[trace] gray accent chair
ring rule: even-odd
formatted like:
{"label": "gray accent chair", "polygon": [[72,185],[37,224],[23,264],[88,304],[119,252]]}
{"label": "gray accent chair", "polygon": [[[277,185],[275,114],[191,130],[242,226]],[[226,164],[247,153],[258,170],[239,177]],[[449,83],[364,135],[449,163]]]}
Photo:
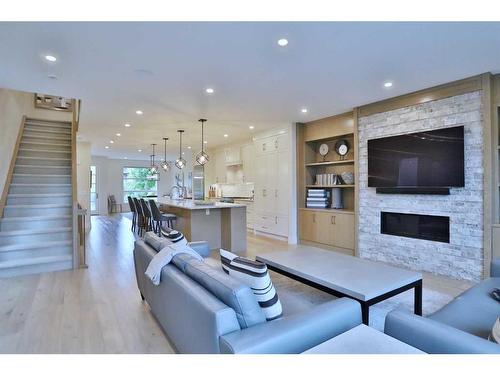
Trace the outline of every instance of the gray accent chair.
{"label": "gray accent chair", "polygon": [[[284,317],[273,321],[258,320],[246,328],[242,328],[241,315],[225,303],[234,297],[220,281],[229,276],[214,267],[208,270],[208,265],[186,254],[175,255],[171,263],[162,269],[160,286],[154,286],[144,274],[147,267],[157,250],[142,240],[136,240],[134,250],[134,257],[136,274],[139,290],[173,346],[179,353],[300,353],[346,331],[361,324],[361,311],[359,303],[351,299],[343,298],[327,302],[289,316],[284,304]],[[245,305],[258,304],[249,287],[234,280],[233,290],[241,296],[246,296]],[[205,257],[209,254],[208,245],[203,243],[190,243],[193,248]],[[250,294],[253,301],[248,300]]]}
{"label": "gray accent chair", "polygon": [[492,260],[491,271],[491,277],[466,291],[440,310],[426,317],[421,317],[404,310],[397,309],[388,314],[385,321],[385,333],[397,339],[428,353],[446,354],[491,353],[500,354],[500,345],[487,340],[496,319],[500,316],[500,303],[490,297],[490,292],[495,288],[500,288],[500,258]]}

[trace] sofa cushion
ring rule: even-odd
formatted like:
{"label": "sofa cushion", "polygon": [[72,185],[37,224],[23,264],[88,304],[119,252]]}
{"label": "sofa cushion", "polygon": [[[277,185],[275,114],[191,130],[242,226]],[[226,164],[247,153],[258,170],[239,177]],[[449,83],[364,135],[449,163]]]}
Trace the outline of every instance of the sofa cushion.
{"label": "sofa cushion", "polygon": [[500,314],[500,304],[489,295],[494,288],[500,288],[500,277],[487,279],[463,293],[450,303],[437,312],[429,316],[430,319],[441,322],[484,339],[488,339],[493,325]]}
{"label": "sofa cushion", "polygon": [[171,230],[171,231],[167,233],[163,232],[162,233],[165,238],[175,244],[180,245],[186,245],[187,241],[184,235],[180,232],[176,230]]}
{"label": "sofa cushion", "polygon": [[492,329],[489,339],[494,342],[498,344],[500,344],[500,316],[496,321]]}
{"label": "sofa cushion", "polygon": [[172,263],[180,270],[184,273],[187,265],[190,260],[196,259],[191,255],[183,253],[182,253],[175,255],[172,259]]}
{"label": "sofa cushion", "polygon": [[282,306],[269,274],[267,267],[264,263],[245,258],[220,248],[220,255],[223,270],[232,277],[237,279],[249,286],[254,294],[258,303],[262,309],[267,321],[270,321],[282,317],[283,313]]}
{"label": "sofa cushion", "polygon": [[165,238],[159,237],[156,233],[152,232],[147,232],[144,237],[144,241],[156,251],[158,252],[159,251],[166,246],[170,245],[171,241]]}
{"label": "sofa cushion", "polygon": [[267,321],[250,287],[227,275],[222,271],[193,258],[185,261],[184,267],[186,275],[197,282],[214,295],[220,300],[235,311],[238,321],[242,329]]}

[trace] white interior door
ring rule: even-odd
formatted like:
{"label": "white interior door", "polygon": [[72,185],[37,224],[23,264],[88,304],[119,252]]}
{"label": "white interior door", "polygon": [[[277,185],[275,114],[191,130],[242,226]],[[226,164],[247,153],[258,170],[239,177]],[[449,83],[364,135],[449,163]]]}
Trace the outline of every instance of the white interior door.
{"label": "white interior door", "polygon": [[96,215],[99,214],[99,209],[97,183],[97,170],[96,166],[90,166],[90,210],[92,215]]}

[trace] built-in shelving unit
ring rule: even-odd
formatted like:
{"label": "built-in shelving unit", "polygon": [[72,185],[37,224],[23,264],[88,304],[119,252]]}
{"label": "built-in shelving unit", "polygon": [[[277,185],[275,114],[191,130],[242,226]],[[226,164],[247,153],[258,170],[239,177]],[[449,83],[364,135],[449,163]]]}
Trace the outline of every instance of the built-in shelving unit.
{"label": "built-in shelving unit", "polygon": [[[356,111],[343,114],[307,123],[297,125],[297,169],[298,183],[297,187],[298,197],[298,230],[300,242],[352,254],[356,254],[356,187],[356,156],[357,142]],[[327,190],[331,193],[333,189],[342,188],[343,208],[317,208],[307,207],[307,191],[314,188]],[[354,183],[344,184],[326,184],[317,175],[334,174],[341,176],[344,172],[354,173]],[[340,156],[335,150],[335,145],[340,139],[348,142],[349,150],[346,155]],[[328,144],[329,151],[327,155],[321,155],[319,151],[320,145]]]}

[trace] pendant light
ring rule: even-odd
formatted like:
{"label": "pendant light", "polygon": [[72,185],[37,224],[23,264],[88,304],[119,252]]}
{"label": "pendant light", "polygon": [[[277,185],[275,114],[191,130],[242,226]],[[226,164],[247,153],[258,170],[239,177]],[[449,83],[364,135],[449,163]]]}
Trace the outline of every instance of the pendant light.
{"label": "pendant light", "polygon": [[204,123],[208,120],[204,119],[200,119],[197,121],[201,122],[202,137],[201,138],[201,151],[197,154],[196,159],[197,163],[201,165],[202,165],[206,164],[209,160],[209,158],[208,154],[204,152]]}
{"label": "pendant light", "polygon": [[158,167],[155,163],[155,148],[156,144],[150,144],[152,145],[153,153],[151,156],[151,163],[150,170],[151,174],[156,175],[157,175],[159,171]]}
{"label": "pendant light", "polygon": [[186,166],[186,160],[182,158],[182,132],[183,134],[184,130],[178,130],[179,135],[180,139],[180,145],[179,154],[179,158],[176,160],[175,165],[177,168],[182,169]]}
{"label": "pendant light", "polygon": [[166,143],[168,139],[169,138],[165,137],[163,138],[164,142],[164,159],[161,163],[160,165],[163,170],[163,171],[168,172],[170,169],[170,164],[167,160],[166,153]]}

